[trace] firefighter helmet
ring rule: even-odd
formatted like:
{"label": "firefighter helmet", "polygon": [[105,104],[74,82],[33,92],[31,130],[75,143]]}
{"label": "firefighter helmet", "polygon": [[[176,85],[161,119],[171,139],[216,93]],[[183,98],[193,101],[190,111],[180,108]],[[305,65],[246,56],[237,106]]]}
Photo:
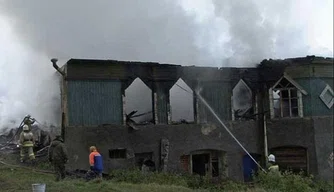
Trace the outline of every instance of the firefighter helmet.
{"label": "firefighter helmet", "polygon": [[24,125],[23,127],[23,131],[29,131],[29,129],[28,125]]}
{"label": "firefighter helmet", "polygon": [[268,161],[271,162],[275,162],[275,156],[272,154],[271,153],[268,157]]}

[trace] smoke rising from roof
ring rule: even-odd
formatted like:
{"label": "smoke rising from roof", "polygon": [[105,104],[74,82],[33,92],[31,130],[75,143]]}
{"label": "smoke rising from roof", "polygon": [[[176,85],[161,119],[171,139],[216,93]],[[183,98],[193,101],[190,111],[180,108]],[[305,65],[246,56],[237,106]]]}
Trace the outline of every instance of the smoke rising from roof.
{"label": "smoke rising from roof", "polygon": [[[333,51],[333,46],[316,47],[324,41],[314,36],[321,36],[319,31],[324,31],[324,24],[332,25],[333,21],[331,16],[326,22],[311,8],[317,4],[317,8],[322,12],[333,14],[333,5],[330,0],[316,1],[307,0],[290,2],[286,0],[274,1],[252,1],[230,0],[226,1],[214,0],[203,1],[199,0],[147,0],[135,1],[131,0],[113,1],[98,0],[94,1],[82,0],[65,1],[65,0],[52,1],[36,0],[32,2],[24,0],[6,1],[0,1],[0,25],[1,29],[0,64],[2,70],[0,74],[0,95],[1,99],[0,122],[0,127],[8,124],[9,120],[21,118],[21,116],[30,113],[38,119],[54,123],[59,123],[59,117],[53,114],[53,108],[59,105],[59,91],[56,80],[51,78],[56,72],[51,66],[49,59],[53,57],[59,58],[61,63],[70,58],[88,58],[128,60],[153,61],[186,65],[235,66],[250,66],[266,58],[279,58],[299,56],[304,56],[310,53],[332,55]],[[310,35],[310,27],[314,24],[318,24],[319,30]],[[333,30],[328,35],[322,35],[328,38],[332,38]],[[333,38],[327,41],[333,43]],[[323,8],[328,7],[329,11]]]}

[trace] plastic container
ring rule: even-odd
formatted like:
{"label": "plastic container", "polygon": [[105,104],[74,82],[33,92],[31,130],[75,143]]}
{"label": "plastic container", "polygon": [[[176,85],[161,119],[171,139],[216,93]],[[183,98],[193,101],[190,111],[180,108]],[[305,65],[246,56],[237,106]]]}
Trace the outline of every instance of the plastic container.
{"label": "plastic container", "polygon": [[40,183],[34,183],[36,184],[32,184],[32,191],[35,192],[45,192],[46,186],[46,184]]}

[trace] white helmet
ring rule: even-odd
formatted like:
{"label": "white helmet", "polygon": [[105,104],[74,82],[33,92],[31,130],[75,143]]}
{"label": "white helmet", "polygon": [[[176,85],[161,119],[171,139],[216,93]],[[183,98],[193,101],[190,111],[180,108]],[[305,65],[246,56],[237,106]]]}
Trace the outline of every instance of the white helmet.
{"label": "white helmet", "polygon": [[268,161],[271,162],[275,162],[275,156],[272,154],[271,153],[268,157]]}
{"label": "white helmet", "polygon": [[24,125],[23,127],[23,131],[28,131],[29,129],[28,125]]}

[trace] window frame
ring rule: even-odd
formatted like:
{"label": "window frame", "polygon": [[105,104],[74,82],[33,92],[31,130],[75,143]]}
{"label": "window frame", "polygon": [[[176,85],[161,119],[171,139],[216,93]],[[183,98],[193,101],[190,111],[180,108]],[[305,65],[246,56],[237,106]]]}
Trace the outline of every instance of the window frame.
{"label": "window frame", "polygon": [[[332,108],[332,107],[334,103],[334,92],[331,87],[327,84],[326,85],[326,86],[320,95],[321,96],[319,96],[322,101],[329,109]],[[331,94],[333,98],[327,103],[326,104],[326,100],[324,96],[328,91],[330,95]]]}
{"label": "window frame", "polygon": [[257,106],[258,108],[257,103],[257,96],[255,92],[255,96],[253,92],[253,91],[243,79],[241,78],[234,86],[232,89],[231,101],[231,105],[232,121],[236,121],[237,120],[235,116],[234,101],[234,96],[233,94],[234,90],[239,83],[244,85],[249,92],[251,97],[251,105],[246,111],[251,109],[254,108],[254,110],[253,114],[257,114],[257,109],[258,111]]}
{"label": "window frame", "polygon": [[109,149],[109,158],[112,159],[126,159],[127,157],[127,149],[125,148],[121,148],[117,149]]}
{"label": "window frame", "polygon": [[[269,94],[270,112],[271,119],[288,118],[301,118],[304,116],[303,113],[303,103],[302,94],[307,95],[307,92],[296,82],[285,73],[284,74],[269,90]],[[275,100],[279,100],[281,104],[284,98],[280,97],[278,98],[274,98],[274,91],[285,91],[287,90],[288,92],[288,97],[284,99],[290,100],[289,101],[289,106],[288,104],[289,111],[289,115],[285,116],[284,116],[283,112],[284,108],[280,105],[280,112],[277,118],[275,111],[274,102]],[[292,107],[291,101],[295,99],[297,100],[297,102],[298,116],[293,116],[292,110],[297,107]],[[290,85],[293,87],[283,87],[281,84],[281,87],[277,88],[277,87],[284,78],[286,80],[290,83],[286,85]],[[297,92],[297,97],[292,98],[291,95],[291,90],[296,90]]]}

